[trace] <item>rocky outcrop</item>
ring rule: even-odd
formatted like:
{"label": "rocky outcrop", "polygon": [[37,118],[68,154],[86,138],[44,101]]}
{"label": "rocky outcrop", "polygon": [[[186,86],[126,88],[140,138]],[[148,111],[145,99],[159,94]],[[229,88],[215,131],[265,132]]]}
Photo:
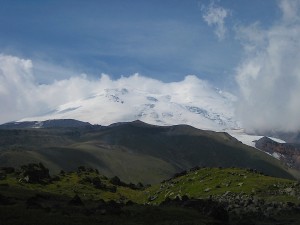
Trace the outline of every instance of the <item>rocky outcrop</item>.
{"label": "rocky outcrop", "polygon": [[23,165],[21,168],[21,176],[20,181],[22,182],[24,181],[30,183],[39,183],[43,184],[51,182],[50,181],[49,169],[48,169],[41,163],[37,164],[33,163],[31,163],[27,165]]}
{"label": "rocky outcrop", "polygon": [[267,153],[272,155],[277,158],[283,162],[288,166],[291,168],[294,168],[300,170],[300,145],[298,144],[284,143],[279,143],[274,141],[269,138],[265,137],[264,137],[255,142],[255,147]]}
{"label": "rocky outcrop", "polygon": [[260,216],[270,218],[268,217],[273,217],[277,215],[283,211],[298,210],[300,213],[300,208],[294,204],[290,202],[291,203],[273,202],[267,202],[263,199],[252,195],[248,195],[243,193],[235,194],[237,193],[226,192],[221,196],[213,197],[214,200],[222,203],[226,205],[226,210],[232,215],[240,217],[248,215],[253,215],[258,217]]}

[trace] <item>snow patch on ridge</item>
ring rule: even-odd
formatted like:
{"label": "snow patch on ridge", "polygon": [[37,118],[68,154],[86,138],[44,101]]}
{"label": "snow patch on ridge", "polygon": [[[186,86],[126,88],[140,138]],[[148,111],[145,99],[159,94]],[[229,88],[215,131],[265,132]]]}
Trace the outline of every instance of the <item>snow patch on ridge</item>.
{"label": "snow patch on ridge", "polygon": [[[255,147],[255,141],[259,140],[260,139],[265,136],[251,135],[247,134],[242,130],[244,129],[238,129],[234,130],[229,130],[227,131],[230,135],[234,137],[243,143],[249,146]],[[267,138],[269,138],[276,142],[281,143],[286,143],[285,141],[277,138],[269,137]]]}

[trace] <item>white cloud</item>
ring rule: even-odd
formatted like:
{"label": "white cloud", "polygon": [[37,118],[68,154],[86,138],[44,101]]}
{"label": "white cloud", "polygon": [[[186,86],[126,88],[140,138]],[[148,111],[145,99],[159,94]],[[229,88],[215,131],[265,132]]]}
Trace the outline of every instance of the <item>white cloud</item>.
{"label": "white cloud", "polygon": [[228,17],[230,13],[230,11],[217,5],[212,1],[208,6],[202,6],[203,16],[204,21],[210,26],[214,26],[215,28],[215,33],[217,36],[219,40],[225,39],[224,38],[226,34],[227,30],[227,29],[225,25],[225,21],[226,17]]}
{"label": "white cloud", "polygon": [[[32,106],[28,103],[23,101],[23,99],[28,99],[34,89],[33,77],[31,73],[32,64],[30,60],[25,60],[10,56],[0,55],[0,94],[1,112],[2,116],[1,120],[3,121],[11,119],[11,115],[16,115],[18,111],[30,111]],[[19,76],[20,73],[23,76]]]}
{"label": "white cloud", "polygon": [[267,29],[261,28],[258,23],[237,29],[238,35],[244,45],[246,52],[246,57],[241,63],[237,70],[236,80],[239,85],[241,94],[240,102],[237,111],[245,127],[249,130],[270,131],[274,130],[287,131],[295,131],[300,130],[300,102],[299,98],[300,94],[300,24],[299,18],[300,0],[281,0],[279,6],[282,11],[282,18]]}
{"label": "white cloud", "polygon": [[[33,117],[46,114],[54,109],[76,107],[80,103],[85,104],[89,104],[85,110],[77,119],[81,118],[87,121],[104,124],[120,121],[133,120],[138,110],[135,108],[145,107],[145,96],[152,95],[162,99],[166,98],[159,107],[164,112],[170,112],[176,114],[176,118],[170,117],[170,124],[177,123],[186,123],[195,124],[196,122],[203,127],[201,123],[201,115],[190,113],[191,114],[182,115],[185,109],[182,105],[195,105],[203,108],[212,115],[216,116],[216,120],[224,118],[232,118],[232,108],[230,104],[234,101],[234,97],[228,93],[219,91],[207,82],[199,79],[195,76],[186,76],[184,80],[177,82],[164,83],[158,80],[145,77],[135,74],[128,77],[122,77],[116,80],[112,80],[109,76],[104,74],[98,79],[91,80],[85,75],[74,76],[68,79],[57,80],[50,84],[38,84],[35,79],[35,63],[30,60],[26,60],[11,56],[4,55],[0,55],[0,103],[1,107],[0,118],[0,123],[16,120],[28,117]],[[126,87],[130,92],[126,99],[126,104],[118,104],[117,106],[112,103],[105,102],[101,96],[108,91],[112,89],[117,90],[121,90]],[[206,119],[206,124],[216,125],[213,121],[209,121]],[[172,105],[177,109],[169,109]],[[61,113],[57,116],[64,116]],[[98,112],[102,112],[101,116]]]}
{"label": "white cloud", "polygon": [[281,0],[279,4],[280,9],[282,10],[283,18],[284,22],[299,22],[299,18],[300,2],[299,0]]}
{"label": "white cloud", "polygon": [[89,81],[83,76],[72,77],[69,79],[57,81],[49,85],[41,85],[37,84],[33,74],[33,64],[31,60],[27,60],[12,56],[0,55],[0,102],[1,108],[0,123],[43,112],[50,109],[58,104],[62,104],[66,101],[77,99],[90,90],[94,86],[93,82]]}

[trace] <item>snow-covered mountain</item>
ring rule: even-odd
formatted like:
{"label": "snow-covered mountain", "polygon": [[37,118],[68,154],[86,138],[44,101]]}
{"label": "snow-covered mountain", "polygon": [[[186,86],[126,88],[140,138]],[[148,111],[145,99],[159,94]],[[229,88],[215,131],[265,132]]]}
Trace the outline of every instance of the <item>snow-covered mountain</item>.
{"label": "snow-covered mountain", "polygon": [[74,119],[95,124],[107,125],[118,122],[123,122],[136,120],[140,120],[150,124],[161,125],[187,124],[198,128],[218,131],[228,129],[235,129],[239,127],[237,122],[234,117],[234,109],[233,105],[236,99],[232,94],[215,89],[210,86],[203,85],[203,90],[193,95],[183,90],[173,92],[172,95],[149,93],[137,88],[127,88],[105,89],[85,98],[70,102],[59,106],[52,111],[44,115],[30,118],[25,118],[19,121],[42,121],[52,119]]}
{"label": "snow-covered mountain", "polygon": [[114,123],[138,120],[151,124],[163,126],[167,125],[186,124],[200,129],[218,131],[225,131],[245,144],[255,147],[254,141],[258,140],[263,136],[255,136],[246,134],[235,116],[234,105],[237,100],[235,96],[227,92],[222,91],[210,85],[206,82],[198,79],[194,76],[188,76],[178,85],[176,83],[154,87],[161,84],[156,82],[151,83],[154,86],[149,88],[149,84],[140,87],[134,84],[128,83],[112,88],[102,88],[83,98],[63,104],[43,115],[23,119],[19,121],[42,121],[58,119],[73,119],[100,125],[109,125]]}

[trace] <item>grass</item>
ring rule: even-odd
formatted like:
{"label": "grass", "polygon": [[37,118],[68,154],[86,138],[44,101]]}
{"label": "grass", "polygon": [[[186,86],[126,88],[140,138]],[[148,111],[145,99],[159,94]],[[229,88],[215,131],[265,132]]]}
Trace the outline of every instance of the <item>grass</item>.
{"label": "grass", "polygon": [[[288,201],[300,203],[300,199],[290,195],[285,190],[296,185],[296,181],[286,179],[267,176],[244,169],[234,168],[228,168],[224,169],[216,168],[204,168],[190,172],[185,175],[177,177],[159,184],[154,185],[143,190],[135,190],[128,187],[112,185],[107,177],[93,172],[69,172],[62,175],[57,175],[58,179],[48,184],[32,184],[23,182],[19,182],[19,177],[13,174],[8,175],[6,179],[0,181],[0,190],[4,191],[8,184],[9,189],[14,188],[20,190],[36,191],[71,197],[77,194],[82,198],[86,200],[98,200],[102,199],[106,201],[112,200],[125,202],[129,200],[138,203],[142,203],[159,204],[168,197],[172,199],[178,196],[182,196],[186,195],[192,198],[208,198],[211,196],[219,196],[223,195],[227,192],[239,194],[241,193],[256,196],[271,201]],[[84,180],[90,180],[97,177],[100,178],[102,184],[109,188],[116,187],[116,192],[108,190],[94,187],[92,183]],[[155,196],[155,201],[147,201],[151,196]],[[299,191],[300,193],[300,187],[298,186]]]}
{"label": "grass", "polygon": [[[115,192],[105,190],[96,188],[90,183],[83,180],[88,177],[91,179],[97,177],[101,178],[101,183],[110,188],[114,187],[105,176],[94,173],[84,173],[78,174],[75,172],[71,172],[58,176],[60,181],[54,181],[49,184],[33,184],[29,183],[19,182],[19,178],[14,175],[10,175],[4,180],[0,181],[0,189],[2,193],[6,189],[11,190],[13,187],[17,194],[22,190],[29,191],[29,193],[34,192],[48,193],[50,194],[66,196],[70,198],[77,194],[84,200],[91,200],[96,201],[102,199],[106,201],[112,200],[117,201],[126,201],[130,200],[141,204],[141,199],[142,191],[134,190],[127,187],[118,186]],[[5,186],[6,183],[9,186]]]}
{"label": "grass", "polygon": [[[193,198],[208,198],[211,196],[220,196],[228,192],[239,194],[241,193],[249,195],[254,195],[269,201],[279,201],[300,203],[300,199],[294,197],[284,193],[284,189],[295,185],[295,181],[291,180],[267,176],[257,173],[250,172],[249,170],[234,168],[221,169],[217,168],[205,168],[191,172],[184,176],[178,177],[169,181],[164,182],[161,184],[153,186],[147,190],[149,198],[151,196],[156,196],[156,199],[151,204],[160,204],[166,197],[173,198],[186,195]],[[281,193],[274,196],[274,191]]]}
{"label": "grass", "polygon": [[[172,205],[158,206],[167,198],[173,199],[186,195],[194,199],[207,199],[222,196],[227,192],[238,194],[243,193],[270,202],[292,202],[296,204],[300,204],[300,185],[292,180],[270,177],[244,169],[232,168],[203,168],[191,171],[185,174],[141,190],[132,189],[128,187],[112,184],[108,178],[94,171],[84,172],[70,172],[58,175],[52,182],[43,184],[32,184],[24,182],[20,182],[18,174],[8,174],[5,179],[0,180],[0,223],[4,220],[6,225],[25,224],[92,224],[140,224],[159,224],[163,225],[172,224],[188,225],[199,224],[225,224],[224,221],[220,221],[195,209]],[[122,207],[118,212],[103,213],[99,207],[102,200],[106,202],[112,201],[123,203]],[[277,224],[291,224],[296,225],[300,218],[298,214],[292,211],[281,215]],[[73,206],[68,203],[76,194],[83,200],[84,206]],[[96,188],[90,181],[95,178],[99,178],[101,182],[107,189]],[[273,220],[258,219],[254,217],[256,224],[266,225],[275,224]],[[5,205],[1,199],[2,195],[14,203]],[[29,199],[37,199],[37,205],[28,206]],[[296,195],[290,195],[286,190],[292,187]],[[242,224],[232,219],[228,224]],[[138,204],[125,205],[130,201]],[[153,201],[149,201],[152,197],[156,197]],[[109,191],[114,187],[116,191]]]}

